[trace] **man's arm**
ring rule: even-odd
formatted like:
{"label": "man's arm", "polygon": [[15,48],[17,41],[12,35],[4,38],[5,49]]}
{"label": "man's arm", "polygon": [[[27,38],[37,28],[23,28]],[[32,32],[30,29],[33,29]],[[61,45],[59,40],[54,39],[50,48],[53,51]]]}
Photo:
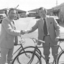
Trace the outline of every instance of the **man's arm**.
{"label": "man's arm", "polygon": [[30,33],[34,31],[38,28],[38,22],[40,21],[35,22],[37,23],[29,30],[25,32],[28,33]]}
{"label": "man's arm", "polygon": [[53,22],[56,34],[57,38],[59,36],[60,32],[60,27],[56,20],[57,19],[53,19],[54,21]]}
{"label": "man's arm", "polygon": [[11,26],[7,20],[3,20],[3,21],[2,25],[6,32],[12,35],[16,36],[20,36],[20,34],[21,32],[17,30],[14,30]]}

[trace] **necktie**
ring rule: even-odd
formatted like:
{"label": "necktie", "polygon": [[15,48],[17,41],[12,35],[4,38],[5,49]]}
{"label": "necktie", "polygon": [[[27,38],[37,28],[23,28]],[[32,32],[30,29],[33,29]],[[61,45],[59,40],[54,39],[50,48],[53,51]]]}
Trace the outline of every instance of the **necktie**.
{"label": "necktie", "polygon": [[15,24],[13,20],[12,22],[12,27],[15,31],[16,29]]}
{"label": "necktie", "polygon": [[48,33],[47,32],[47,30],[46,19],[44,19],[44,27],[43,25],[44,32],[45,37]]}

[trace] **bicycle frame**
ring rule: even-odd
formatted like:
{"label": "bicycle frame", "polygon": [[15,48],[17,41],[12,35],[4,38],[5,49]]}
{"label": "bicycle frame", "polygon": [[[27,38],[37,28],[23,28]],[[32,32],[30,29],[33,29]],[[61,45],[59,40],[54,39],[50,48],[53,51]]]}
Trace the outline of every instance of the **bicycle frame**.
{"label": "bicycle frame", "polygon": [[[58,38],[58,40],[59,44],[55,46],[59,46],[57,47],[61,49],[61,51],[57,54],[56,63],[57,64],[58,55],[62,52],[64,52],[64,48],[63,50],[62,47],[60,45],[64,40],[64,39],[60,38]],[[54,64],[54,59],[52,63],[53,64]]]}
{"label": "bicycle frame", "polygon": [[[35,52],[36,53],[37,53],[41,60],[42,57],[45,61],[45,58],[42,54],[39,48],[43,48],[43,46],[38,46],[40,47],[36,46],[39,44],[37,42],[39,41],[43,43],[44,43],[44,41],[35,39],[36,38],[29,38],[32,39],[34,43],[36,43],[34,47],[33,54],[29,62],[30,64],[33,60]],[[39,62],[38,60],[37,63]]]}
{"label": "bicycle frame", "polygon": [[[33,58],[34,58],[34,54],[37,53],[39,55],[40,58],[43,58],[45,60],[45,57],[42,54],[39,48],[43,48],[43,46],[40,46],[38,47],[37,44],[36,45],[34,48],[33,54],[32,57],[30,61],[32,62]],[[29,38],[33,40],[34,43],[37,43],[38,40],[35,39],[35,38]],[[58,45],[61,50],[61,52],[64,51],[60,45],[60,44],[62,40],[61,41],[59,40],[60,43]],[[53,60],[53,63],[54,63],[54,60]],[[34,39],[35,39],[35,40]],[[35,40],[36,40],[36,41]],[[64,41],[64,40],[63,41]]]}
{"label": "bicycle frame", "polygon": [[[44,56],[42,56],[41,51],[38,49],[43,47],[39,47],[36,45],[36,46],[28,46],[28,47],[23,47],[23,45],[22,44],[18,44],[21,45],[14,53],[13,55],[14,57],[14,54],[16,54],[17,53],[17,55],[13,58],[12,64],[17,57],[17,60],[19,64],[21,63],[19,62],[18,55],[20,55],[21,53],[26,52],[27,49],[29,49],[29,48],[34,49],[32,50],[33,54],[30,60],[28,63],[31,63],[33,61],[33,58],[34,58],[34,53],[38,54],[38,55],[40,58],[43,57],[44,58]],[[33,41],[36,42],[36,41],[34,41],[34,38],[29,38],[32,39]],[[25,53],[26,56],[29,57],[30,56]],[[38,63],[39,61],[37,61]],[[19,52],[18,52],[19,51]],[[17,52],[18,52],[18,53]]]}
{"label": "bicycle frame", "polygon": [[[21,54],[22,52],[26,52],[27,49],[31,48],[31,49],[35,49],[35,47],[34,46],[27,46],[27,47],[23,47],[23,45],[22,44],[17,44],[17,45],[20,45],[20,47],[13,53],[13,57],[15,55],[15,57],[13,58],[12,64],[14,60],[18,55]],[[25,53],[25,55],[28,57],[28,55]],[[17,57],[17,60],[19,62]],[[18,52],[18,53],[17,53]],[[17,54],[16,53],[17,53]],[[16,55],[15,54],[16,54]]]}
{"label": "bicycle frame", "polygon": [[60,43],[62,43],[62,41],[58,41],[60,42],[58,45],[62,52],[63,51],[64,51],[64,49],[62,49],[62,46],[61,48]]}

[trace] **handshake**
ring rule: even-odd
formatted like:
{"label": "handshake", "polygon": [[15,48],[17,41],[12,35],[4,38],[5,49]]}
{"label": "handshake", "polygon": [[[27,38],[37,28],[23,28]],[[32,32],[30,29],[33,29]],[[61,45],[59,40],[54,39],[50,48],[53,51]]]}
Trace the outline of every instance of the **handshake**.
{"label": "handshake", "polygon": [[21,31],[22,36],[24,34],[26,34],[30,31],[26,31],[22,30]]}
{"label": "handshake", "polygon": [[22,34],[27,34],[33,32],[32,27],[31,29],[25,30],[21,30],[21,34],[24,35]]}

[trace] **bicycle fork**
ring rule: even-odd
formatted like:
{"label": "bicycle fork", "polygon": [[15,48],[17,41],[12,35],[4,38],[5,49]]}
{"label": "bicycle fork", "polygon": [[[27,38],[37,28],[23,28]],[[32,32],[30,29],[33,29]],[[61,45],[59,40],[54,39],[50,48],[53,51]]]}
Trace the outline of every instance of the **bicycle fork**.
{"label": "bicycle fork", "polygon": [[[37,46],[36,46],[33,52],[32,56],[30,60],[27,64],[31,64],[34,58],[34,56],[37,50]],[[36,64],[39,62],[38,60]]]}

